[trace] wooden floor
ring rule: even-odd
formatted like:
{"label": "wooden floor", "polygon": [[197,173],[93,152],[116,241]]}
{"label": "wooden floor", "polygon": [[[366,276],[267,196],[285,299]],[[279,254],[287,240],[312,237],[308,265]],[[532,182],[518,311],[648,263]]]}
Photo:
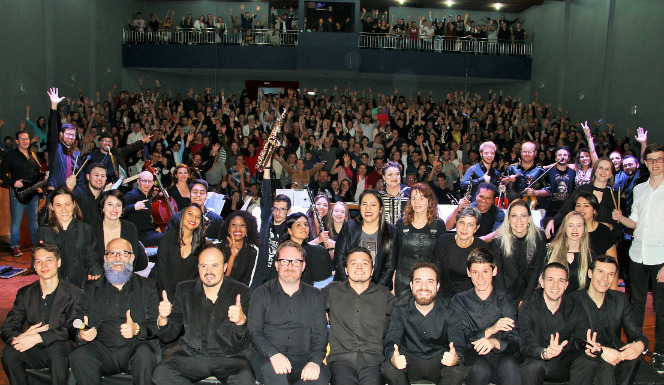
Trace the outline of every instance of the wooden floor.
{"label": "wooden floor", "polygon": [[[13,257],[9,249],[6,245],[0,247],[0,265],[12,265],[16,267],[29,268],[24,275],[20,275],[10,279],[0,279],[0,323],[4,323],[6,317],[13,304],[17,290],[21,287],[33,282],[38,278],[30,268],[31,262],[31,253],[24,248],[22,257],[16,258]],[[650,342],[649,352],[652,352],[654,344],[654,317],[655,319],[652,303],[652,298],[650,294],[647,303],[644,331]],[[0,385],[8,385],[9,383],[3,369],[0,368]],[[653,353],[649,353],[645,360],[649,362]],[[0,340],[0,351],[5,347],[4,343]]]}

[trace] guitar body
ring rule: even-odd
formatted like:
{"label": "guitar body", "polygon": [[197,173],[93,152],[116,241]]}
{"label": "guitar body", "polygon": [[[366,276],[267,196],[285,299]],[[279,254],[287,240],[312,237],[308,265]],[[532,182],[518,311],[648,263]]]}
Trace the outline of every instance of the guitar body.
{"label": "guitar body", "polygon": [[39,189],[47,185],[48,181],[48,173],[42,171],[39,176],[31,181],[23,181],[23,187],[15,189],[15,194],[18,201],[22,204],[28,204],[32,200],[35,195],[39,194]]}

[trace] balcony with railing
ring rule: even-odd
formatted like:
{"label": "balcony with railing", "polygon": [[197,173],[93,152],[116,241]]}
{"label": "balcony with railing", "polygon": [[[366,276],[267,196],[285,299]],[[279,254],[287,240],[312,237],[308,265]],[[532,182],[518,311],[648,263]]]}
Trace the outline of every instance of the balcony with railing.
{"label": "balcony with railing", "polygon": [[294,71],[300,70],[327,71],[391,75],[404,73],[425,76],[469,77],[502,80],[530,80],[533,46],[531,42],[504,41],[485,39],[435,37],[410,39],[409,36],[388,34],[280,31],[272,29],[259,29],[237,32],[212,29],[176,29],[172,31],[156,31],[127,29],[122,30],[123,38],[123,66],[149,68],[210,68]]}

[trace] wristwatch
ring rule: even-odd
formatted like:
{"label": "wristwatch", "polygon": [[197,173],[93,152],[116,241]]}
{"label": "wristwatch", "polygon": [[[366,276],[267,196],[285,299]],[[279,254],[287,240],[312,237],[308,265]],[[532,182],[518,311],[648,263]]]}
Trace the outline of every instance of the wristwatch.
{"label": "wristwatch", "polygon": [[140,324],[136,323],[136,333],[135,331],[134,336],[136,336],[140,334],[141,329]]}
{"label": "wristwatch", "polygon": [[546,360],[546,352],[547,348],[546,348],[542,349],[542,350],[540,354],[540,356],[542,360]]}

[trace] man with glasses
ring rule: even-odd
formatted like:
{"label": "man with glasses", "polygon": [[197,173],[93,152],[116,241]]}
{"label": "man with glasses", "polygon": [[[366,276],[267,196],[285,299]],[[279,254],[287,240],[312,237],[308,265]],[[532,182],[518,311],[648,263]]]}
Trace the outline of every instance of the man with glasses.
{"label": "man with glasses", "polygon": [[630,217],[625,217],[619,210],[614,210],[613,219],[618,221],[626,227],[634,230],[634,237],[629,252],[631,260],[629,270],[631,285],[631,303],[636,323],[639,327],[643,326],[649,282],[652,286],[652,292],[654,308],[656,316],[655,325],[655,343],[652,362],[653,368],[660,373],[664,373],[664,231],[664,189],[661,185],[664,180],[664,146],[660,144],[652,144],[647,146],[644,152],[644,157],[650,176],[647,182],[636,185],[633,191],[633,203]]}
{"label": "man with glasses", "polygon": [[[204,223],[206,226],[205,237],[212,239],[217,239],[219,235],[220,229],[224,219],[217,213],[206,208],[205,205],[207,198],[208,188],[208,184],[205,180],[199,179],[194,179],[189,186],[191,203],[197,203],[203,210]],[[182,212],[178,212],[173,215],[169,221],[166,230],[167,232],[176,228]]]}
{"label": "man with glasses", "polygon": [[253,347],[251,360],[256,377],[261,383],[275,385],[300,384],[304,382],[314,385],[329,385],[330,375],[329,369],[322,362],[325,357],[328,338],[325,303],[321,293],[311,286],[300,281],[305,267],[305,252],[301,245],[293,241],[284,241],[277,250],[276,269],[279,277],[269,281],[255,290],[250,301],[248,321],[249,336]]}
{"label": "man with glasses", "polygon": [[496,147],[494,143],[490,141],[488,141],[481,144],[479,149],[481,157],[481,161],[478,163],[471,166],[464,175],[461,181],[460,187],[462,192],[467,191],[469,184],[472,183],[470,195],[473,200],[477,192],[479,184],[484,182],[493,184],[497,189],[500,176],[500,172],[492,166],[495,158]]}
{"label": "man with glasses", "polygon": [[223,383],[245,385],[254,385],[254,375],[245,353],[249,347],[246,312],[249,304],[250,290],[246,285],[224,276],[227,266],[224,256],[218,244],[207,244],[198,256],[199,279],[182,282],[178,284],[173,305],[169,300],[165,291],[162,292],[162,300],[159,304],[159,312],[158,323],[161,330],[160,339],[167,343],[176,340],[181,334],[179,349],[159,364],[154,373],[154,383],[162,385],[191,384],[202,380],[210,376],[215,376]]}
{"label": "man with glasses", "polygon": [[158,246],[162,233],[157,232],[152,215],[152,189],[154,185],[153,175],[148,171],[144,171],[139,174],[139,179],[136,187],[125,195],[125,212],[127,220],[133,223],[137,228],[139,240],[147,247]]}
{"label": "man with glasses", "polygon": [[521,145],[520,161],[509,166],[506,171],[506,177],[500,181],[507,186],[507,197],[510,202],[517,198],[527,197],[544,198],[550,195],[549,191],[543,188],[546,178],[542,178],[532,186],[530,185],[546,172],[543,168],[538,166],[534,161],[537,154],[537,146],[531,142],[526,142]]}
{"label": "man with glasses", "polygon": [[124,372],[133,376],[133,383],[137,385],[152,385],[152,373],[160,353],[158,341],[159,329],[157,324],[159,296],[155,281],[143,278],[133,273],[134,256],[131,244],[126,239],[116,238],[107,245],[104,260],[104,276],[96,281],[89,281],[84,284],[75,312],[76,318],[82,320],[84,325],[77,331],[76,340],[79,345],[70,355],[71,369],[77,384],[99,384],[102,377]]}
{"label": "man with glasses", "polygon": [[49,129],[47,142],[48,162],[50,171],[48,189],[53,190],[57,188],[66,186],[73,190],[76,183],[75,176],[76,168],[81,166],[83,160],[78,156],[80,152],[74,152],[74,144],[76,140],[76,130],[75,126],[69,123],[62,123],[58,110],[58,104],[66,97],[59,97],[58,88],[50,88],[47,93],[51,103],[51,108],[49,116]]}
{"label": "man with glasses", "polygon": [[[67,385],[69,364],[68,357],[70,350],[68,342],[69,336],[68,329],[74,319],[74,308],[80,293],[80,289],[66,281],[59,281],[58,271],[61,264],[60,254],[56,245],[49,243],[41,243],[32,252],[32,265],[40,279],[18,290],[13,307],[9,312],[0,332],[2,339],[6,345],[2,352],[2,361],[4,370],[11,384],[20,385],[28,385],[28,381],[26,369],[49,367],[51,374],[51,383],[57,385]],[[24,330],[24,324],[29,327]]]}
{"label": "man with glasses", "polygon": [[25,204],[18,201],[16,194],[16,189],[24,188],[24,182],[29,182],[36,181],[41,172],[41,166],[36,157],[35,153],[29,150],[30,144],[30,138],[28,132],[22,131],[16,134],[16,140],[19,148],[8,153],[0,164],[0,179],[7,185],[11,186],[10,193],[11,222],[10,229],[10,239],[9,243],[14,257],[19,257],[23,254],[20,249],[20,229],[23,218],[24,212],[27,212],[27,217],[31,236],[34,241],[38,225],[38,210],[39,198],[37,193]]}
{"label": "man with glasses", "polygon": [[152,135],[148,135],[126,147],[120,148],[114,147],[114,139],[106,130],[100,134],[99,140],[100,148],[95,148],[90,154],[90,162],[100,163],[106,168],[107,183],[113,183],[118,179],[120,171],[120,167],[127,169],[125,162],[125,157],[135,153],[143,148],[144,144],[150,142]]}
{"label": "man with glasses", "polygon": [[277,249],[284,239],[286,233],[284,223],[291,210],[291,201],[289,197],[283,194],[277,195],[273,200],[270,172],[272,167],[266,167],[263,172],[262,187],[263,196],[260,201],[261,215],[261,226],[259,235],[262,247],[259,250],[254,277],[251,288],[254,289],[271,279],[276,278],[277,274],[273,266]]}

